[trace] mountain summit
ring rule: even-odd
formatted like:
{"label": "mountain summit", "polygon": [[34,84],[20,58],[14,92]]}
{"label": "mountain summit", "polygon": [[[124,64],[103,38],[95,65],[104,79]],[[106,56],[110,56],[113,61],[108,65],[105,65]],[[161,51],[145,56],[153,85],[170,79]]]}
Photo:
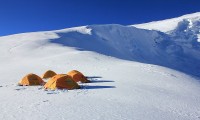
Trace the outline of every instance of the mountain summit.
{"label": "mountain summit", "polygon": [[183,21],[187,21],[189,22],[189,26],[188,27],[196,26],[196,22],[197,22],[197,24],[200,19],[200,12],[198,12],[196,13],[184,15],[176,18],[169,19],[158,21],[157,21],[146,23],[133,25],[131,25],[136,27],[139,28],[151,30],[156,30],[164,32],[168,32],[173,30],[176,29],[177,26],[179,26],[178,24]]}

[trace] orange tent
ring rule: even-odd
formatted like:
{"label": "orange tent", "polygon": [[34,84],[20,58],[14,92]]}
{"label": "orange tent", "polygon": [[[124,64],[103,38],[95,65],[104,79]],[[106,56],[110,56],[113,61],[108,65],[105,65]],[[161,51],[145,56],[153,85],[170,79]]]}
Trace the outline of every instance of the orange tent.
{"label": "orange tent", "polygon": [[82,81],[81,82],[83,83],[87,83],[91,81],[87,80],[87,78],[80,72],[76,70],[73,70],[67,73],[67,75],[68,75],[76,82]]}
{"label": "orange tent", "polygon": [[37,85],[43,85],[45,83],[38,75],[30,73],[31,74],[29,74],[24,77],[23,78],[23,79],[17,84],[26,86]]}
{"label": "orange tent", "polygon": [[53,71],[51,70],[49,70],[45,72],[42,76],[43,79],[51,78],[57,74]]}
{"label": "orange tent", "polygon": [[68,90],[74,89],[78,89],[81,87],[74,81],[73,81],[71,77],[65,74],[58,74],[56,75],[49,80],[44,86],[45,89],[48,89],[55,90],[56,88],[61,89],[70,89]]}

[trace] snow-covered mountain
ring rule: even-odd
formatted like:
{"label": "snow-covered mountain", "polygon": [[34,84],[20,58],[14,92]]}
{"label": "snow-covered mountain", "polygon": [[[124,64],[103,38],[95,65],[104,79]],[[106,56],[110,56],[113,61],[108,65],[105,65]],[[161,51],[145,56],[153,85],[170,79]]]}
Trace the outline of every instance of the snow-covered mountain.
{"label": "snow-covered mountain", "polygon": [[[195,31],[199,31],[200,30],[196,24],[195,29],[190,28],[184,29],[184,25],[186,25],[187,21],[185,21],[186,23],[182,22],[178,24],[181,24],[176,29],[169,34],[166,34],[158,31],[150,30],[139,29],[134,27],[118,25],[93,25],[54,31],[43,32],[22,34],[11,36],[3,37],[1,41],[5,41],[5,44],[10,44],[11,46],[6,45],[2,44],[2,48],[7,47],[1,52],[5,51],[4,53],[8,51],[14,55],[14,53],[20,53],[15,55],[17,56],[21,55],[25,57],[28,51],[30,51],[31,54],[33,49],[40,47],[44,48],[44,45],[61,45],[75,48],[84,51],[93,51],[102,54],[122,59],[140,62],[151,64],[159,65],[167,67],[187,73],[197,76],[200,75],[199,71],[200,65],[199,61],[200,59],[200,44],[197,40],[197,35]],[[33,54],[45,56],[43,52],[39,50],[33,53]],[[6,40],[14,37],[15,38],[19,36],[19,40]],[[25,48],[29,50],[27,50],[22,50],[19,48]],[[23,35],[23,39],[20,38]],[[32,47],[26,47],[30,45]],[[34,39],[37,37],[38,40]],[[20,43],[17,42],[20,41]]]}
{"label": "snow-covered mountain", "polygon": [[[187,15],[177,18],[139,25],[127,26],[113,24],[107,25],[92,25],[79,27],[69,28],[61,30],[25,33],[0,37],[0,90],[1,100],[0,119],[72,119],[116,119],[131,119],[153,120],[158,119],[170,120],[169,119],[191,120],[200,119],[200,96],[198,93],[200,89],[199,77],[200,62],[200,44],[198,40],[200,29],[200,13]],[[58,73],[66,73],[74,68],[81,71],[86,75],[91,77],[92,83],[82,84],[82,89],[78,90],[69,90],[45,91],[40,87],[24,87],[16,86],[17,82],[25,75],[32,72],[41,75],[48,69],[52,69]],[[167,23],[169,28],[165,27]]]}
{"label": "snow-covered mountain", "polygon": [[168,32],[173,30],[176,29],[176,28],[180,22],[184,21],[188,21],[189,22],[188,26],[189,28],[194,27],[198,24],[199,24],[200,16],[200,12],[196,12],[198,13],[189,14],[185,15],[175,18],[158,21],[155,21],[147,23],[133,25],[131,25],[136,27],[139,28],[151,30],[156,30],[164,32]]}

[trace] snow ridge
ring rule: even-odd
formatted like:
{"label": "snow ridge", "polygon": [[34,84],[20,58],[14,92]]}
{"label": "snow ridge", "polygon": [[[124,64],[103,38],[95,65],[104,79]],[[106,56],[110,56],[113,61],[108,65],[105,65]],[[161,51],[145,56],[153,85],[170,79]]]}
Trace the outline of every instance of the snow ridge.
{"label": "snow ridge", "polygon": [[200,12],[195,13],[181,16],[176,18],[169,19],[158,21],[151,22],[147,23],[132,25],[130,26],[136,26],[134,27],[145,29],[152,30],[156,30],[164,32],[168,32],[175,29],[177,27],[178,23],[185,19],[185,20],[194,21],[199,21],[200,17]]}
{"label": "snow ridge", "polygon": [[[46,48],[46,46],[57,46],[61,45],[69,48],[69,47],[77,49],[83,51],[91,51],[110,56],[126,60],[135,61],[145,63],[158,65],[163,66],[187,73],[191,75],[200,76],[199,70],[200,66],[199,59],[200,61],[200,44],[198,39],[200,28],[200,21],[191,21],[185,19],[178,23],[177,27],[173,30],[167,33],[151,30],[140,29],[130,26],[124,26],[115,24],[105,25],[92,25],[79,27],[60,30],[54,31],[41,32],[31,33],[22,34],[5,37],[1,37],[1,42],[6,43],[1,47],[5,49],[0,53],[4,56],[11,57],[11,56],[7,56],[6,52],[9,51],[13,57],[13,55],[17,57],[21,55],[22,56],[27,56],[27,50],[34,54],[38,51],[40,51],[36,56],[48,56],[40,50]],[[19,40],[7,40],[13,38],[21,39]],[[51,50],[50,54],[57,53],[53,50]],[[7,47],[6,46],[10,45],[10,49],[6,51]],[[57,48],[61,53],[63,48]]]}
{"label": "snow ridge", "polygon": [[[199,76],[198,68],[200,67],[200,63],[198,62],[200,59],[200,45],[197,38],[197,34],[199,33],[199,21],[193,22],[194,25],[191,28],[189,21],[185,20],[180,22],[176,28],[168,34],[163,33],[158,31],[140,29],[133,27],[118,25],[91,25],[86,28],[91,30],[91,34],[83,34],[79,32],[75,31],[67,32],[55,32],[60,37],[55,39],[50,40],[51,43],[54,43],[77,48],[80,50],[93,51],[102,54],[115,57],[122,59],[140,62],[159,65],[167,67],[197,76]],[[191,65],[195,63],[195,66]]]}

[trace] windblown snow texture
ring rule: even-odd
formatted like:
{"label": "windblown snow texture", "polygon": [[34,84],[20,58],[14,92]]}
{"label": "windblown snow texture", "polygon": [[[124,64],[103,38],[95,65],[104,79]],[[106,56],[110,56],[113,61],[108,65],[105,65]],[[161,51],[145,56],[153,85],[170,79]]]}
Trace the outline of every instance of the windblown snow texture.
{"label": "windblown snow texture", "polygon": [[147,30],[130,27],[119,25],[93,25],[85,27],[85,29],[90,30],[91,34],[83,34],[79,32],[55,32],[60,37],[50,40],[50,42],[60,44],[67,46],[74,47],[80,50],[87,51],[93,51],[97,52],[101,54],[112,56],[117,58],[145,63],[158,65],[167,67],[187,73],[193,75],[198,76],[200,75],[199,71],[200,65],[199,61],[200,59],[200,43],[198,42],[197,35],[200,29],[199,28],[200,26],[197,21],[194,22],[195,26],[191,27],[188,20],[184,20],[179,22],[177,27],[172,31],[168,34],[153,30]]}

